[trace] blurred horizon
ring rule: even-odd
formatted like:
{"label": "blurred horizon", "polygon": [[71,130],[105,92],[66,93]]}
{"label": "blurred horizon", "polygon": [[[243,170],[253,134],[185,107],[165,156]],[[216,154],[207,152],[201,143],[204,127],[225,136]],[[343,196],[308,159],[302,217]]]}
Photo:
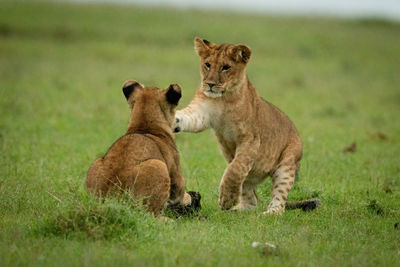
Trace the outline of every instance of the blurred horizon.
{"label": "blurred horizon", "polygon": [[196,9],[225,10],[240,12],[278,15],[299,16],[334,17],[343,18],[380,18],[400,22],[400,1],[394,0],[327,0],[323,1],[315,0],[298,0],[294,2],[291,0],[283,0],[279,1],[269,0],[249,0],[245,1],[237,0],[204,0],[200,1],[192,0],[62,0],[65,2],[103,3],[124,4],[135,4],[145,6],[160,6],[187,9]]}

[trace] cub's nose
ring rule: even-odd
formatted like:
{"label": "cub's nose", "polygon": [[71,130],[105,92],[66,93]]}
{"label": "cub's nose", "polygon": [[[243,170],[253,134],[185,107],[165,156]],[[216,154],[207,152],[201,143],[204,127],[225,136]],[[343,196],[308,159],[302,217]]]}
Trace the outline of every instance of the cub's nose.
{"label": "cub's nose", "polygon": [[212,88],[215,84],[216,83],[208,82],[207,81],[207,85],[208,85],[211,90]]}

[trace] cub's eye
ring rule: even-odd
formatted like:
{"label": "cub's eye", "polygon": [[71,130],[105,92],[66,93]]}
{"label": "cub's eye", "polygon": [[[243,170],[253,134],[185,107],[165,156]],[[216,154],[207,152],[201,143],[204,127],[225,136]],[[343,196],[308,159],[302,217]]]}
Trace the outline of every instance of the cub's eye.
{"label": "cub's eye", "polygon": [[224,65],[222,68],[222,71],[227,70],[231,68],[232,67],[228,65]]}
{"label": "cub's eye", "polygon": [[211,66],[211,64],[207,62],[206,61],[205,65],[208,70]]}

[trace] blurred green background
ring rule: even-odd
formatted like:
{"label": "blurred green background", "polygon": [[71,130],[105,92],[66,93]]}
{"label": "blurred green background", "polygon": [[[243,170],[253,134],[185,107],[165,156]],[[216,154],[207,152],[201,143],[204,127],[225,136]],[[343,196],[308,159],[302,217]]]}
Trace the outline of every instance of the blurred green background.
{"label": "blurred green background", "polygon": [[[389,21],[374,19],[357,19],[349,20],[269,16],[211,11],[150,8],[129,5],[48,3],[42,2],[1,1],[0,6],[0,183],[0,265],[131,265],[138,266],[151,265],[262,266],[269,264],[320,266],[341,265],[396,266],[400,259],[400,176],[400,63],[400,25]],[[289,115],[296,125],[304,142],[304,154],[300,176],[288,200],[319,197],[324,204],[314,212],[288,211],[281,217],[261,216],[269,201],[269,180],[258,188],[260,203],[255,211],[241,213],[221,212],[218,206],[218,184],[226,165],[211,130],[198,134],[181,133],[175,136],[188,189],[199,191],[203,194],[203,210],[198,218],[183,218],[171,223],[162,223],[142,212],[133,212],[126,203],[94,203],[84,190],[86,172],[92,161],[103,154],[114,141],[125,132],[130,112],[120,88],[126,79],[135,79],[146,85],[165,88],[171,83],[179,83],[183,89],[182,109],[188,104],[200,82],[199,60],[193,49],[193,39],[196,35],[216,43],[242,43],[251,47],[253,54],[247,69],[249,77],[261,96],[276,105]],[[253,241],[270,242],[279,246],[279,253],[250,247]],[[341,150],[356,142],[356,152],[347,154]]]}

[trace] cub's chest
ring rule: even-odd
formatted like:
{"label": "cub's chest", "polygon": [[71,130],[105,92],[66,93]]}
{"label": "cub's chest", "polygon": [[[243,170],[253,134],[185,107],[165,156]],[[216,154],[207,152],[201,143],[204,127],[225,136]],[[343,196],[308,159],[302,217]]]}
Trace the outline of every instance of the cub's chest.
{"label": "cub's chest", "polygon": [[218,125],[220,126],[218,127],[213,128],[215,133],[218,137],[218,138],[227,142],[231,142],[236,143],[238,140],[238,135],[237,130],[233,127],[227,127],[226,123],[222,125]]}
{"label": "cub's chest", "polygon": [[238,136],[242,135],[245,130],[245,121],[240,120],[235,112],[227,108],[222,105],[219,105],[215,103],[207,103],[207,113],[210,126],[214,131],[217,136],[220,140],[222,139],[227,142],[231,142],[235,143],[239,141]]}
{"label": "cub's chest", "polygon": [[219,138],[224,140],[227,142],[232,142],[236,143],[238,141],[238,137],[240,134],[240,127],[237,122],[235,122],[229,115],[225,115],[227,116],[213,117],[211,119],[211,127]]}

